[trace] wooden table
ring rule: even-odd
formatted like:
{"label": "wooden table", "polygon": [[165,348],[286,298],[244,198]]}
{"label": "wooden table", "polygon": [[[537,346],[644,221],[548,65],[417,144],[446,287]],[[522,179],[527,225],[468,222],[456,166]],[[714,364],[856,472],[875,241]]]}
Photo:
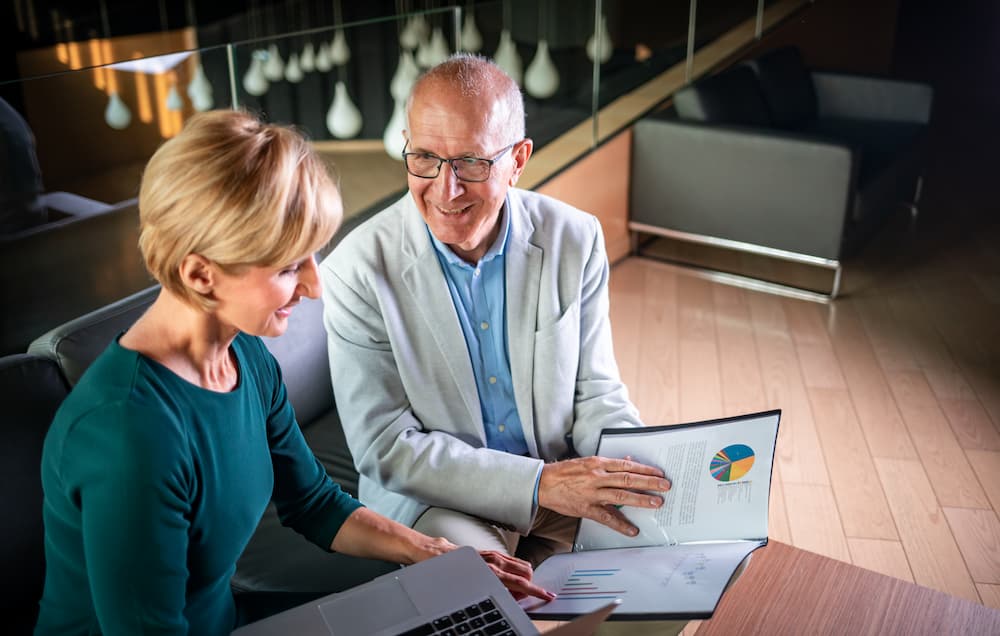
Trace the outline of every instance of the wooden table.
{"label": "wooden table", "polygon": [[769,545],[754,552],[748,567],[722,598],[712,619],[702,622],[696,636],[747,634],[960,634],[978,635],[1000,634],[1000,612],[975,603],[771,540]]}

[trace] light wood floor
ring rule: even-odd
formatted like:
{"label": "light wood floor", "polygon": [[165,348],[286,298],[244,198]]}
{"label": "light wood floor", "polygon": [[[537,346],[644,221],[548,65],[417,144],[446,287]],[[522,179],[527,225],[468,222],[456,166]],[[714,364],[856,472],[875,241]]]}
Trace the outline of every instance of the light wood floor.
{"label": "light wood floor", "polygon": [[957,219],[931,215],[911,229],[902,216],[891,223],[861,258],[846,264],[844,297],[827,305],[750,291],[702,280],[664,263],[633,257],[613,267],[610,286],[612,325],[621,373],[647,425],[685,422],[774,408],[783,409],[770,507],[770,538],[1000,609],[1000,249],[1000,224],[962,218],[963,228],[944,229]]}

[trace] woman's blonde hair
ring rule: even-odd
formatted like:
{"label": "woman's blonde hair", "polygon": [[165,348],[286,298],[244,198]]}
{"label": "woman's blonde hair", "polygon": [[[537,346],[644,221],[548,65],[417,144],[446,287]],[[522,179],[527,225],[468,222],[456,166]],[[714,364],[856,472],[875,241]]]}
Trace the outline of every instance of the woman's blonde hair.
{"label": "woman's blonde hair", "polygon": [[279,267],[320,249],[329,241],[339,225],[342,209],[338,190],[328,169],[303,136],[294,128],[262,122],[255,116],[241,111],[223,110],[195,114],[177,136],[160,146],[145,167],[139,197],[140,232],[139,245],[149,271],[163,287],[183,299],[210,311],[215,302],[185,285],[180,278],[180,265],[188,254],[199,254],[232,274],[249,265]]}

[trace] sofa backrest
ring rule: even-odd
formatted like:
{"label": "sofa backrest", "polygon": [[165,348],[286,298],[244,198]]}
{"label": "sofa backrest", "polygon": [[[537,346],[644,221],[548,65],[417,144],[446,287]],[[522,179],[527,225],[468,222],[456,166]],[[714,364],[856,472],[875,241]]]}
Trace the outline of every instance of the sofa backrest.
{"label": "sofa backrest", "polygon": [[737,66],[712,76],[704,77],[675,93],[673,100],[674,107],[681,119],[699,122],[756,127],[767,127],[771,125],[768,109],[753,70],[743,66]]}
{"label": "sofa backrest", "polygon": [[29,346],[28,352],[56,360],[69,386],[75,386],[84,372],[113,339],[132,325],[155,299],[159,291],[159,286],[153,286],[95,310],[56,327],[35,339]]}
{"label": "sofa backrest", "polygon": [[42,518],[42,495],[40,464],[43,443],[55,412],[67,394],[68,389],[54,360],[29,354],[15,354],[0,358],[0,399],[4,406],[3,429],[4,439],[0,447],[0,503],[4,511],[0,518],[0,606],[4,616],[5,632],[14,634],[30,633],[36,619],[44,578],[44,536]]}
{"label": "sofa backrest", "polygon": [[[317,418],[331,410],[334,405],[327,355],[325,331],[322,320],[322,303],[318,300],[304,299],[292,312],[287,332],[279,338],[264,338],[265,344],[280,364],[291,402],[301,426],[305,428]],[[70,387],[75,386],[84,372],[113,339],[131,326],[154,301],[159,292],[159,286],[153,286],[65,323],[36,338],[29,347],[29,353],[49,358],[57,363]]]}
{"label": "sofa backrest", "polygon": [[800,130],[816,119],[818,111],[817,99],[811,73],[805,66],[800,53],[796,47],[782,47],[768,52],[755,59],[748,61],[744,64],[755,72],[765,102],[772,122],[775,127],[788,130]]}

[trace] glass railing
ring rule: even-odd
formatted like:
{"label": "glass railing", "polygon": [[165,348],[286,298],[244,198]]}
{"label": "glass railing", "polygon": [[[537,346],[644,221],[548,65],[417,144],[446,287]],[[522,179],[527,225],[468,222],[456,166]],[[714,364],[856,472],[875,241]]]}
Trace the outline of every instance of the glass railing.
{"label": "glass railing", "polygon": [[[238,107],[258,112],[268,120],[300,126],[339,174],[346,213],[355,222],[406,190],[406,177],[400,161],[403,100],[418,71],[460,48],[491,56],[520,81],[525,94],[528,133],[537,150],[519,184],[532,189],[659,104],[695,74],[706,73],[713,63],[702,57],[725,38],[733,39],[728,56],[752,41],[756,12],[762,9],[786,16],[805,0],[589,0],[504,0],[459,3],[416,13],[340,23],[326,10],[310,14],[237,16],[224,23],[145,34],[65,42],[21,52],[16,57],[21,74],[32,78],[0,83],[0,96],[11,106],[35,151],[25,162],[40,175],[40,194],[68,193],[57,206],[17,217],[7,205],[0,220],[1,271],[31,271],[40,278],[73,270],[72,284],[37,287],[39,297],[14,297],[9,280],[0,285],[0,298],[5,306],[21,306],[37,333],[146,285],[149,281],[135,255],[136,210],[130,203],[137,194],[143,167],[154,151],[200,109]],[[24,349],[23,330],[6,324],[2,353]],[[266,31],[311,23],[326,25],[263,36]],[[57,236],[65,247],[54,257],[45,245]],[[57,311],[45,294],[66,299],[66,306]],[[747,30],[751,33],[731,38],[732,28]],[[103,262],[108,254],[122,254],[119,260]],[[770,29],[776,19],[758,21]],[[8,259],[18,259],[17,267],[6,267]],[[82,247],[101,246],[93,255]]]}

